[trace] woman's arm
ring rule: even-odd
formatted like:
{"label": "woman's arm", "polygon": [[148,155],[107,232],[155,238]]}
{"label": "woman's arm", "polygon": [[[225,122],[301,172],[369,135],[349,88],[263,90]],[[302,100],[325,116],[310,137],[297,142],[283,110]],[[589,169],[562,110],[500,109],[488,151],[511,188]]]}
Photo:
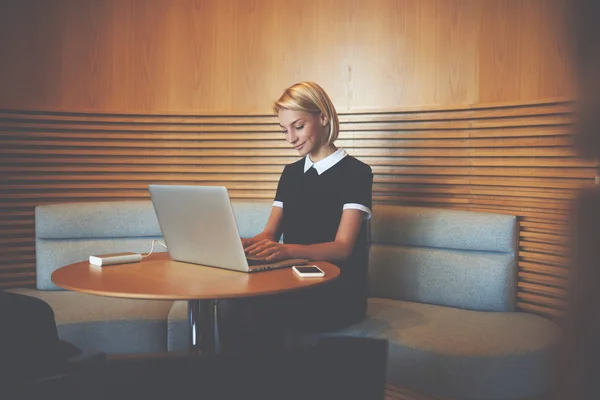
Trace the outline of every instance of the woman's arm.
{"label": "woman's arm", "polygon": [[[281,244],[266,237],[250,245],[246,250],[248,254],[257,256],[259,258],[265,258],[269,261],[274,261],[291,258],[299,258],[311,260],[320,260],[336,262],[343,261],[351,255],[354,245],[359,234],[361,225],[365,215],[363,211],[352,209],[347,209],[343,211],[340,223],[334,241],[309,245],[287,244]],[[269,227],[273,215],[273,211],[267,225]],[[281,209],[281,215],[283,215],[283,210]]]}

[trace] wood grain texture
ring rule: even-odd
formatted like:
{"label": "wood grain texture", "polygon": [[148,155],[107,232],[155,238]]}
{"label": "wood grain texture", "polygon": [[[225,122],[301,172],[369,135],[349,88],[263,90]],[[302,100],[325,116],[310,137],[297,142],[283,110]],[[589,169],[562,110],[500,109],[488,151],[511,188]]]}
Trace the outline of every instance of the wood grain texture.
{"label": "wood grain texture", "polygon": [[[560,315],[564,307],[568,257],[568,219],[571,203],[581,188],[594,184],[596,170],[593,163],[578,160],[571,147],[572,102],[567,101],[543,101],[538,103],[506,104],[465,107],[428,107],[368,112],[344,112],[340,114],[341,132],[339,144],[351,154],[371,165],[374,172],[373,198],[375,203],[402,204],[510,214],[518,216],[520,223],[518,304],[521,309],[551,316]],[[63,202],[149,199],[147,185],[153,183],[226,186],[232,198],[272,199],[283,166],[298,159],[296,152],[288,147],[278,131],[276,118],[263,114],[228,115],[76,113],[7,110],[0,113],[0,286],[33,286],[35,276],[34,209],[37,205]]]}
{"label": "wood grain texture", "polygon": [[52,283],[64,288],[84,293],[111,297],[166,300],[223,299],[249,297],[293,291],[325,284],[338,278],[340,271],[335,265],[325,262],[314,263],[326,273],[323,278],[299,279],[290,268],[279,269],[251,274],[179,262],[170,260],[167,253],[153,254],[142,262],[120,265],[116,268],[109,266],[101,267],[93,266],[86,262],[75,263],[58,269],[52,275]]}
{"label": "wood grain texture", "polygon": [[128,113],[155,113],[188,112],[193,114],[269,112],[271,103],[285,88],[298,81],[311,80],[322,83],[339,110],[355,110],[528,101],[572,96],[571,69],[564,37],[565,24],[562,9],[567,0],[316,0],[294,1],[264,0],[189,0],[167,1],[114,0],[3,0],[0,5],[0,108]]}
{"label": "wood grain texture", "polygon": [[482,9],[482,19],[479,51],[478,55],[480,80],[478,101],[483,102],[507,98],[530,99],[552,97],[558,92],[567,93],[571,84],[572,73],[569,61],[570,54],[567,48],[565,13],[566,1],[523,1],[503,0],[499,1],[486,2],[487,6]]}

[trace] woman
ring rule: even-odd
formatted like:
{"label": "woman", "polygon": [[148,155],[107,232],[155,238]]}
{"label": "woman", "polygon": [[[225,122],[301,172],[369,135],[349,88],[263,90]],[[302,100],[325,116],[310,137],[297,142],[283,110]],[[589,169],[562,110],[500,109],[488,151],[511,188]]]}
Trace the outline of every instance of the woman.
{"label": "woman", "polygon": [[[339,121],[334,107],[328,95],[320,86],[312,82],[301,82],[289,87],[274,104],[274,111],[278,116],[283,135],[303,158],[286,166],[280,178],[271,214],[263,232],[250,239],[242,239],[247,254],[271,261],[293,258],[330,261],[340,267],[341,275],[334,283],[315,289],[291,294],[246,300],[219,302],[218,311],[220,336],[224,352],[264,351],[281,348],[285,330],[320,331],[339,329],[364,319],[366,309],[366,280],[368,253],[366,220],[370,218],[373,174],[370,167],[335,146],[339,130]],[[283,243],[278,242],[283,234]]]}

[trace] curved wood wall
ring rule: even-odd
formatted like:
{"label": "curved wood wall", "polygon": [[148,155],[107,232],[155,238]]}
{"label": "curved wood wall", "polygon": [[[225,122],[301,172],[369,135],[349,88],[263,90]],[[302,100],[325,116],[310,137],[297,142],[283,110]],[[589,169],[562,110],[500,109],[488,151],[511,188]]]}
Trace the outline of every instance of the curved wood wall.
{"label": "curved wood wall", "polygon": [[287,87],[300,80],[318,81],[329,93],[338,110],[436,106],[507,102],[524,102],[571,96],[569,52],[564,38],[563,0],[162,0],[2,0],[0,4],[0,108],[133,113],[269,113],[271,102]]}
{"label": "curved wood wall", "polygon": [[[564,305],[566,269],[566,219],[570,202],[579,188],[594,183],[595,165],[577,159],[570,142],[572,104],[563,100],[526,104],[503,104],[483,106],[387,110],[379,112],[347,112],[340,115],[342,132],[337,144],[372,166],[375,175],[374,202],[393,203],[517,214],[521,226],[519,264],[518,303],[521,309],[548,315],[559,315]],[[33,285],[35,272],[34,235],[34,209],[35,205],[57,202],[132,199],[148,199],[147,184],[154,183],[225,185],[233,198],[272,198],[283,166],[295,160],[298,154],[283,140],[275,117],[267,115],[161,115],[46,112],[0,110],[0,275],[0,287]]]}
{"label": "curved wood wall", "polygon": [[372,166],[375,172],[374,201],[512,213],[520,218],[519,305],[522,309],[557,316],[564,304],[566,269],[565,222],[569,202],[577,189],[594,181],[594,165],[577,160],[569,141],[572,104],[540,98],[573,98],[564,20],[565,0],[315,0],[293,1],[267,0],[5,0],[0,2],[0,119],[0,288],[34,284],[33,209],[38,204],[64,201],[147,198],[146,184],[157,182],[226,185],[234,197],[271,198],[282,166],[297,157],[281,138],[274,118],[268,114],[271,101],[296,80],[315,80],[323,85],[340,111],[343,131],[339,144]]}

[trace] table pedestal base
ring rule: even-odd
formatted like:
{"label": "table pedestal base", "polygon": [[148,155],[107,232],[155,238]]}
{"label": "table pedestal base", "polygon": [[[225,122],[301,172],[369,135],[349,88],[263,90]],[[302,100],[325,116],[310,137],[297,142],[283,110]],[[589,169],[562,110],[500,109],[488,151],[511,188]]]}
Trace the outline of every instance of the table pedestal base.
{"label": "table pedestal base", "polygon": [[198,352],[202,355],[213,355],[217,353],[216,342],[216,311],[215,313],[216,304],[216,300],[188,300],[188,318],[190,326],[190,348]]}

